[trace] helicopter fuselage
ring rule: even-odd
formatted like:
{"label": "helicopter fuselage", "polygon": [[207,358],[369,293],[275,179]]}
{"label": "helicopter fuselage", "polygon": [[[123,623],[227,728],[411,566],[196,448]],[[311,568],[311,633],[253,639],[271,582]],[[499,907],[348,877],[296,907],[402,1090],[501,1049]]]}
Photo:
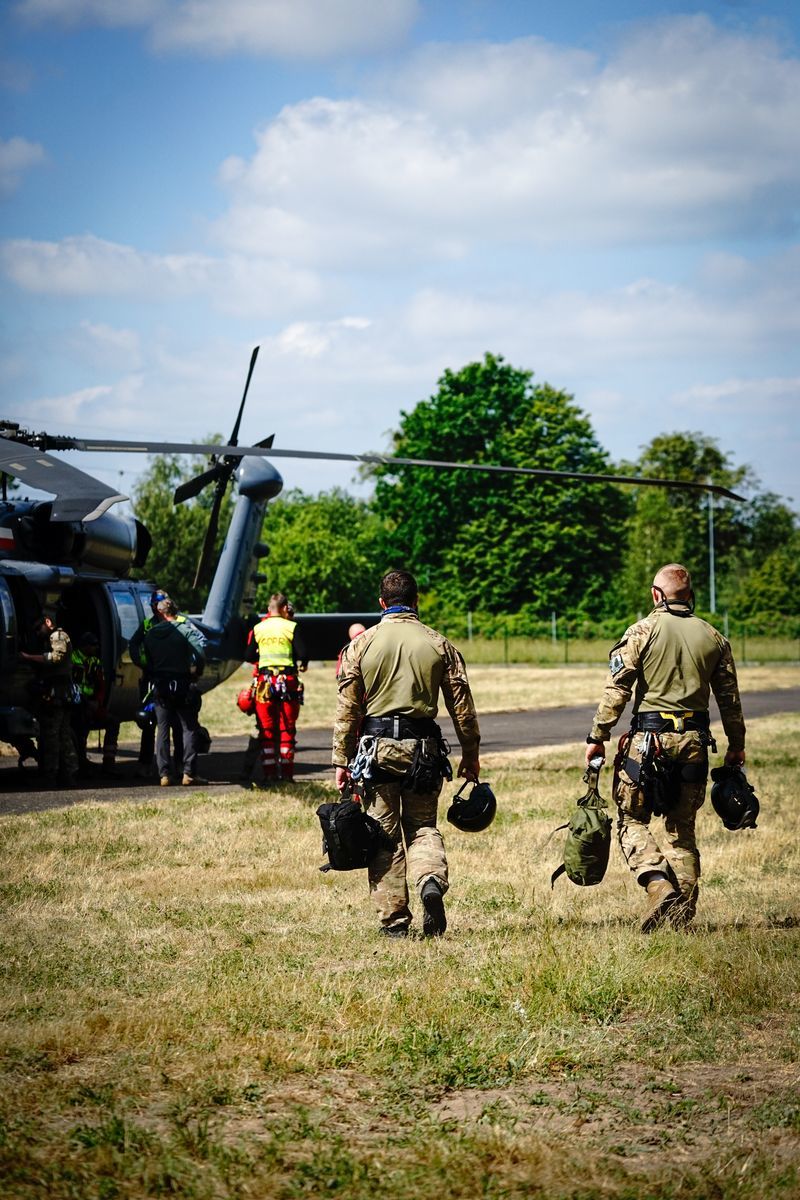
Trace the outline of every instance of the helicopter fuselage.
{"label": "helicopter fuselage", "polygon": [[[121,721],[134,719],[141,703],[141,671],[128,655],[128,642],[143,620],[151,615],[150,599],[157,584],[128,578],[131,570],[144,564],[152,541],[145,527],[133,518],[105,514],[90,522],[52,521],[50,502],[0,502],[0,740],[10,742],[36,734],[32,688],[35,674],[20,652],[39,653],[32,631],[37,618],[45,612],[68,631],[74,643],[86,632],[96,635],[106,678],[111,681],[108,715]],[[207,638],[206,668],[199,680],[200,690],[208,691],[236,670],[244,658],[247,634],[253,620],[257,559],[266,550],[257,542],[267,501],[279,492],[283,482],[274,467],[262,460],[251,460],[237,470],[239,494],[211,588],[212,609],[194,619]]]}
{"label": "helicopter fuselage", "polygon": [[[135,719],[141,703],[141,671],[127,652],[130,638],[151,611],[151,597],[158,584],[128,578],[131,570],[144,564],[152,541],[145,527],[133,518],[105,513],[92,521],[52,521],[50,503],[0,501],[0,741],[9,742],[37,734],[32,689],[35,674],[20,652],[39,653],[32,631],[37,618],[45,612],[68,631],[74,643],[86,632],[96,635],[106,678],[111,681],[108,714],[121,722]],[[259,540],[267,501],[281,492],[282,479],[274,467],[263,459],[245,459],[236,471],[238,495],[203,613],[192,618],[207,638],[206,665],[197,685],[205,693],[230,676],[245,659],[248,633],[258,616],[255,603],[258,561],[268,550]],[[354,620],[369,625],[379,619],[379,613],[298,614],[310,659],[333,659],[347,640],[347,629]]]}

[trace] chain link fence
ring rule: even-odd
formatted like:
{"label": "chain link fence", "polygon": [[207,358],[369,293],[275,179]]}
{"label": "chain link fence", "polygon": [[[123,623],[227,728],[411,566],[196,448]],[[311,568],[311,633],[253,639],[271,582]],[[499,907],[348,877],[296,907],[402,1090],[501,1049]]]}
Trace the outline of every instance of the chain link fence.
{"label": "chain link fence", "polygon": [[[570,617],[552,613],[548,619],[531,620],[529,616],[479,613],[466,613],[444,620],[438,627],[452,640],[467,651],[471,663],[529,663],[546,665],[606,662],[610,647],[619,639],[627,624],[645,614],[633,614],[628,621],[589,622],[583,617]],[[698,613],[729,637],[737,663],[779,662],[800,663],[800,619],[764,617],[753,619],[739,619],[728,613],[716,614]]]}

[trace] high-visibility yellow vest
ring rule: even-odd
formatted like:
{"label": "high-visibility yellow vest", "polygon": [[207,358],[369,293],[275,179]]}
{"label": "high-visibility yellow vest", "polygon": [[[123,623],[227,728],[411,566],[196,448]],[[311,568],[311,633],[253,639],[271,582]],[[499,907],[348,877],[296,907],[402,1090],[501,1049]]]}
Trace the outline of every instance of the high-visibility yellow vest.
{"label": "high-visibility yellow vest", "polygon": [[260,669],[271,667],[286,669],[294,666],[293,640],[297,623],[279,616],[268,615],[253,628],[253,636],[258,648],[259,656],[258,662]]}

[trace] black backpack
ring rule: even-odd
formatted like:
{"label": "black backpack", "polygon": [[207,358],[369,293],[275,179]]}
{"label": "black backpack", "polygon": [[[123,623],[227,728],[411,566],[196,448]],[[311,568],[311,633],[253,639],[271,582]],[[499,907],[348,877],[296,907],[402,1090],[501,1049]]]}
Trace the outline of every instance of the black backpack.
{"label": "black backpack", "polygon": [[322,804],[316,811],[321,825],[323,837],[323,853],[327,854],[329,862],[319,869],[324,872],[330,870],[352,870],[366,868],[381,848],[394,849],[393,843],[378,821],[364,811],[363,806],[350,800],[343,800],[339,802]]}

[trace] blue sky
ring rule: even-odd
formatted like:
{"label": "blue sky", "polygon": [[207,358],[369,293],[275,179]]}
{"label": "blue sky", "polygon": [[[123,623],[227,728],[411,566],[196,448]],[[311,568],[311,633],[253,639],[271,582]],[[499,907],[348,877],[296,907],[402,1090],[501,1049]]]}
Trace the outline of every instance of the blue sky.
{"label": "blue sky", "polygon": [[[561,5],[475,0],[18,0],[2,8],[0,164],[0,413],[32,427],[92,436],[194,439],[230,431],[253,344],[262,344],[241,439],[275,433],[277,446],[340,451],[384,450],[401,412],[433,392],[440,374],[492,351],[575,395],[612,457],[631,457],[657,433],[689,429],[712,435],[735,462],[752,464],[764,486],[798,505],[800,77],[798,5],[758,0],[708,3],[565,0]],[[281,462],[287,487],[352,486],[347,466]],[[90,457],[79,462],[127,492],[144,463]]]}

